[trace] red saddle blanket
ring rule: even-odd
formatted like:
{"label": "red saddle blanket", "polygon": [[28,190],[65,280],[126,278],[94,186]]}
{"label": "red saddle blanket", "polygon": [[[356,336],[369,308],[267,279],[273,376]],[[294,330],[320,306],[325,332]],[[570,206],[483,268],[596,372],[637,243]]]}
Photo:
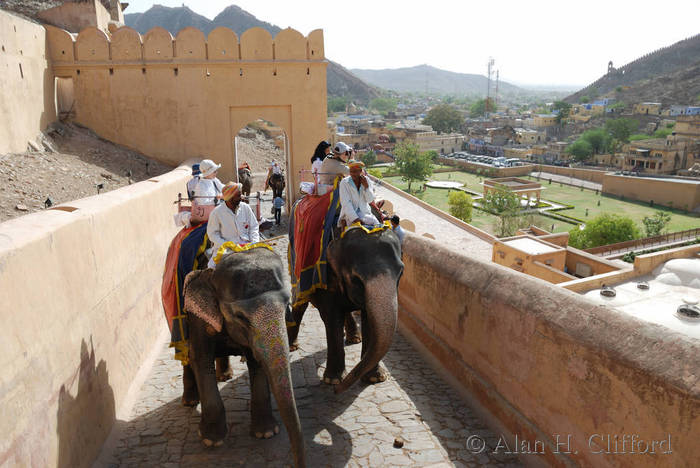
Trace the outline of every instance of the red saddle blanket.
{"label": "red saddle blanket", "polygon": [[333,190],[326,194],[319,196],[306,196],[297,203],[294,213],[294,247],[295,255],[294,276],[297,278],[301,277],[301,272],[306,269],[315,265],[320,259],[322,247],[322,232],[324,228],[324,223],[333,194]]}

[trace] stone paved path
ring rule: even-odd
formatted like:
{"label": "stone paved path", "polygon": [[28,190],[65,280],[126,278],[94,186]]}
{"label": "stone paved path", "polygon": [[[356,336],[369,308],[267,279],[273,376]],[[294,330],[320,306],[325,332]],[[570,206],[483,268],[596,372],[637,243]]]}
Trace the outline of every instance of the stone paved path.
{"label": "stone paved path", "polygon": [[[471,453],[465,446],[468,437],[478,435],[491,447],[495,447],[498,439],[404,339],[398,333],[383,363],[391,376],[386,382],[376,385],[357,384],[345,393],[336,396],[330,387],[320,382],[326,356],[323,324],[315,310],[310,308],[305,317],[300,336],[300,349],[292,353],[292,373],[295,394],[306,441],[308,466],[521,466],[515,455],[494,454],[490,448],[483,453]],[[102,457],[99,464],[105,466],[286,466],[290,459],[289,440],[280,418],[281,433],[270,440],[258,440],[249,435],[249,385],[246,365],[233,356],[234,379],[219,385],[225,405],[230,432],[222,447],[208,450],[200,443],[197,431],[200,416],[199,409],[181,407],[181,365],[172,359],[172,351],[163,343],[162,350],[139,394],[138,399],[128,420],[118,422],[115,447]],[[358,362],[361,344],[346,346],[348,367]],[[402,449],[393,448],[393,442],[398,435],[406,441]]]}
{"label": "stone paved path", "polygon": [[421,235],[429,233],[435,236],[435,240],[449,248],[467,255],[491,263],[492,255],[492,244],[461,228],[440,217],[407,199],[379,185],[375,185],[375,194],[377,198],[388,200],[393,204],[394,210],[402,219],[408,219],[414,222],[416,226],[415,234]]}

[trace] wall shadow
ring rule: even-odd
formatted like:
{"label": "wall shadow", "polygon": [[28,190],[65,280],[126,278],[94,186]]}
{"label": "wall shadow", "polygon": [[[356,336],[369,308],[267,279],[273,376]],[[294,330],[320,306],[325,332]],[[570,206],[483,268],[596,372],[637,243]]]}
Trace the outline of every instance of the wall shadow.
{"label": "wall shadow", "polygon": [[77,467],[90,466],[97,457],[101,447],[111,430],[116,417],[114,392],[110,385],[106,363],[103,359],[97,363],[91,337],[89,347],[85,340],[82,340],[80,352],[80,365],[69,385],[78,379],[77,394],[73,397],[65,384],[61,386],[58,398],[57,425],[58,447],[58,467]]}

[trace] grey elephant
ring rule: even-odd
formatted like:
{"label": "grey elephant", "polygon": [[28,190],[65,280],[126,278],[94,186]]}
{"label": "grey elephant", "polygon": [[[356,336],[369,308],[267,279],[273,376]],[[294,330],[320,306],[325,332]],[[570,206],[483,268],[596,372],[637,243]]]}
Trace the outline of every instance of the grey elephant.
{"label": "grey elephant", "polygon": [[[323,379],[325,383],[334,384],[336,393],[344,391],[360,378],[372,383],[386,380],[386,376],[379,366],[380,361],[389,349],[396,329],[398,303],[397,298],[398,284],[404,268],[399,239],[391,229],[370,233],[358,228],[348,230],[343,237],[330,242],[327,248],[328,269],[327,274],[327,289],[316,289],[309,300],[319,311],[325,325],[327,344],[327,364]],[[354,310],[361,310],[362,349],[360,362],[345,377],[345,353],[343,344],[344,326],[349,315]],[[294,307],[292,312],[296,325],[288,329],[290,343],[295,344],[302,318],[308,303]]]}
{"label": "grey elephant", "polygon": [[280,414],[288,432],[296,466],[304,466],[305,449],[291,381],[285,315],[289,306],[289,285],[283,263],[278,255],[267,248],[262,247],[226,255],[214,269],[193,271],[186,277],[184,287],[184,306],[187,313],[189,332],[189,360],[196,382],[197,396],[201,402],[200,436],[207,447],[221,445],[227,432],[224,407],[217,385],[213,359],[218,356],[242,355],[247,358],[251,389],[251,434],[259,438],[269,438],[280,431],[272,413],[270,389],[276,400]]}
{"label": "grey elephant", "polygon": [[238,171],[239,182],[242,184],[242,194],[246,196],[250,196],[253,180],[252,172],[249,167],[244,166],[239,168]]}

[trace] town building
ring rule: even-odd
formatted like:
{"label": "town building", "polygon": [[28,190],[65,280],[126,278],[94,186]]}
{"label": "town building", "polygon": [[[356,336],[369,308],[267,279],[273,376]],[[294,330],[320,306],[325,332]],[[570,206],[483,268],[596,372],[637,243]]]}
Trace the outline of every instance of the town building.
{"label": "town building", "polygon": [[636,104],[633,108],[633,113],[643,115],[661,115],[661,103],[653,102],[644,102]]}

